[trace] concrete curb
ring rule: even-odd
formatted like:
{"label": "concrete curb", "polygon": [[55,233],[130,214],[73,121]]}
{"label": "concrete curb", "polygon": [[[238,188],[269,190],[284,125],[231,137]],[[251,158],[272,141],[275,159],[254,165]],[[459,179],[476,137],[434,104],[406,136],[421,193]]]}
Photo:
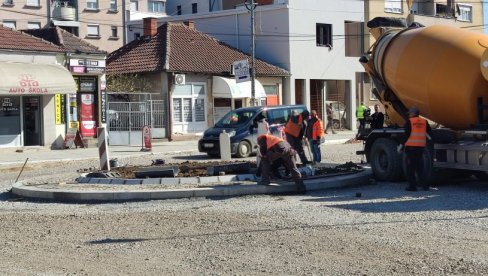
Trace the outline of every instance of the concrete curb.
{"label": "concrete curb", "polygon": [[[39,199],[59,201],[73,201],[77,202],[92,201],[103,201],[101,202],[120,201],[154,200],[169,199],[174,199],[198,197],[214,197],[237,196],[260,194],[285,194],[294,193],[296,190],[294,183],[274,183],[268,186],[241,183],[237,182],[230,185],[220,185],[209,187],[178,189],[128,190],[122,191],[89,189],[78,191],[63,189],[61,184],[59,189],[51,189],[43,188],[42,185],[32,186],[27,186],[20,182],[16,182],[12,188],[12,193],[18,196],[31,199]],[[304,180],[308,192],[334,188],[339,188],[364,184],[369,184],[369,180],[372,176],[371,170],[366,168],[363,172],[326,178]]]}

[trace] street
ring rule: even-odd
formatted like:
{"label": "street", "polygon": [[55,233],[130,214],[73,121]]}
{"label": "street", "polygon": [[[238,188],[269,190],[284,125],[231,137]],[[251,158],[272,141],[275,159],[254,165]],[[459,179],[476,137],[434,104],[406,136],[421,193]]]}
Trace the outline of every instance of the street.
{"label": "street", "polygon": [[[102,204],[67,204],[18,200],[7,195],[11,179],[17,177],[18,169],[2,169],[0,212],[1,253],[0,274],[7,275],[174,275],[228,274],[261,275],[404,275],[421,274],[444,275],[488,275],[488,245],[486,237],[488,226],[488,184],[468,180],[442,183],[430,191],[408,192],[404,190],[406,183],[367,183],[363,186],[288,196],[256,196],[135,202]],[[93,161],[36,164],[26,170],[21,178],[51,181],[76,175],[74,168],[91,166]],[[354,154],[361,144],[343,144],[323,146],[324,162],[339,163],[351,160],[358,163],[360,158]],[[205,160],[206,156],[196,153],[188,156],[164,156],[172,161]],[[122,159],[121,162],[150,163],[147,156]]]}

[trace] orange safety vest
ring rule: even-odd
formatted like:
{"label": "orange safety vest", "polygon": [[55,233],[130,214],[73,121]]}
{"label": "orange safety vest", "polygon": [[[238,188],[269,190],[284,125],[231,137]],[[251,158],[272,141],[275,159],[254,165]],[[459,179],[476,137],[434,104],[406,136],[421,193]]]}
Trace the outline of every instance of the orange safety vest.
{"label": "orange safety vest", "polygon": [[283,142],[283,139],[281,139],[275,136],[268,134],[264,134],[260,136],[259,135],[258,140],[265,139],[266,139],[266,142],[267,150],[271,149],[273,146],[281,142]]}
{"label": "orange safety vest", "polygon": [[405,142],[405,146],[416,147],[424,147],[426,146],[427,122],[426,120],[418,117],[413,117],[409,119],[409,121],[411,125],[411,133],[406,143]]}
{"label": "orange safety vest", "polygon": [[312,129],[312,139],[314,140],[318,138],[320,138],[324,135],[324,131],[322,122],[320,119],[316,119],[318,120],[313,124]]}
{"label": "orange safety vest", "polygon": [[285,132],[295,137],[298,137],[301,130],[301,128],[303,121],[302,115],[300,114],[298,118],[298,123],[294,123],[291,119],[291,117],[288,121],[285,126]]}

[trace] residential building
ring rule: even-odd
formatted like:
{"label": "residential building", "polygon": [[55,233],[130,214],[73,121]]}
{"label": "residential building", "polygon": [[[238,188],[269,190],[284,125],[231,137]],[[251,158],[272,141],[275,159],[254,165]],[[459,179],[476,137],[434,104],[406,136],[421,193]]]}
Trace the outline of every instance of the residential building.
{"label": "residential building", "polygon": [[[283,104],[306,104],[309,108],[314,109],[325,119],[325,101],[340,102],[346,106],[345,118],[343,118],[347,128],[356,129],[355,119],[356,93],[368,86],[365,72],[358,60],[363,52],[364,20],[364,1],[304,0],[265,1],[256,7],[255,20],[255,56],[267,62],[285,69],[292,75],[283,82]],[[246,53],[251,54],[251,13],[241,5],[234,9],[228,9],[222,5],[222,10],[210,12],[205,8],[195,14],[188,12],[188,1],[185,13],[182,5],[181,14],[158,19],[158,24],[168,21],[180,21],[193,20],[197,30],[215,37],[221,41]],[[176,1],[168,0],[168,14],[173,15],[178,4],[184,5],[185,1]],[[132,21],[129,27],[141,29],[142,21]],[[213,3],[213,1],[192,1],[192,3]],[[221,4],[229,2],[223,0]]]}
{"label": "residential building", "polygon": [[149,16],[165,16],[165,6],[166,0],[148,0],[146,1],[138,0],[75,0],[4,0],[0,12],[1,23],[7,27],[20,30],[31,29],[36,29],[53,26],[58,26],[79,37],[88,40],[92,44],[105,51],[110,52],[120,47],[126,43],[126,22],[132,19],[139,19]]}
{"label": "residential building", "polygon": [[56,148],[61,148],[63,144],[63,137],[66,132],[67,122],[66,112],[69,108],[65,100],[67,95],[77,92],[74,80],[69,71],[65,68],[66,60],[65,50],[58,46],[33,36],[8,28],[0,26],[0,138],[0,147],[49,146]]}
{"label": "residential building", "polygon": [[[150,91],[144,91],[151,100],[160,100],[166,116],[161,117],[167,122],[161,126],[163,132],[171,139],[175,139],[181,134],[200,134],[233,108],[249,106],[252,98],[250,82],[238,83],[232,73],[232,64],[236,61],[251,60],[250,56],[194,29],[193,22],[177,23],[170,22],[164,23],[157,29],[157,18],[145,18],[143,23],[144,35],[110,54],[107,59],[107,74],[112,75],[121,74],[126,75],[137,74],[152,83]],[[256,84],[255,97],[263,104],[271,103],[280,104],[283,82],[290,75],[286,70],[257,59],[256,64]],[[111,145],[129,129],[109,128],[109,136]],[[141,136],[139,127],[137,134]]]}

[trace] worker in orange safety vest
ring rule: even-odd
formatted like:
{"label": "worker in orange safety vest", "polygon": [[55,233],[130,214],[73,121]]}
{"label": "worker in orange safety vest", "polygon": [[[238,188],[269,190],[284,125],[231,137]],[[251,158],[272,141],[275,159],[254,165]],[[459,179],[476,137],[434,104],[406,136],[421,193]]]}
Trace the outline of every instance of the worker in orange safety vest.
{"label": "worker in orange safety vest", "polygon": [[258,146],[258,153],[261,157],[261,164],[262,168],[261,173],[262,180],[257,183],[264,185],[270,184],[270,175],[273,162],[283,162],[283,165],[291,172],[297,188],[297,192],[302,193],[306,191],[301,175],[296,165],[295,158],[296,151],[291,148],[289,143],[278,137],[268,134],[264,134],[259,136],[257,140]]}
{"label": "worker in orange safety vest", "polygon": [[[431,129],[428,123],[425,119],[419,117],[419,111],[417,107],[413,107],[409,109],[409,117],[404,127],[406,140],[404,143],[404,150],[406,157],[406,176],[409,186],[405,189],[408,191],[416,191],[418,183],[421,183],[424,190],[429,190],[429,186],[425,179],[428,172],[424,172],[424,161],[422,157],[427,145],[427,140],[430,136]],[[401,146],[398,147],[401,151]],[[428,161],[432,163],[432,160]]]}

